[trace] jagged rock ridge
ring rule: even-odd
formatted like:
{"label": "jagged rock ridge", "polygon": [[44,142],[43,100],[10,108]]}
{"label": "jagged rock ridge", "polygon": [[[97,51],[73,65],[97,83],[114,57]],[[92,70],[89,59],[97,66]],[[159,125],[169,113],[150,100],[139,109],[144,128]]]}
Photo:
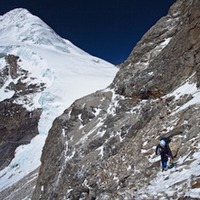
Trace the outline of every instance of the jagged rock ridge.
{"label": "jagged rock ridge", "polygon": [[[48,136],[41,159],[42,163],[36,187],[33,196],[33,200],[64,199],[96,199],[100,200],[117,199],[196,199],[200,193],[200,175],[199,168],[200,149],[199,140],[200,128],[199,124],[200,116],[199,92],[200,80],[199,72],[200,50],[200,0],[178,0],[170,9],[168,15],[157,22],[144,36],[131,53],[129,57],[122,65],[112,84],[106,89],[85,97],[76,101],[59,117],[55,120]],[[176,157],[176,168],[163,173],[160,172],[159,157],[155,157],[155,147],[161,136],[172,136],[172,149]]]}

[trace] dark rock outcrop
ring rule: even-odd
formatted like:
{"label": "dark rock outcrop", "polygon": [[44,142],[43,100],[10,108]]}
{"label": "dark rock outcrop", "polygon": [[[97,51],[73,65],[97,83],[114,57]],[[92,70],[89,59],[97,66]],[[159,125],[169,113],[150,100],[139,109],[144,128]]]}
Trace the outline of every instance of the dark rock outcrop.
{"label": "dark rock outcrop", "polygon": [[9,100],[4,100],[4,101],[0,103],[0,111],[1,109],[0,118],[0,152],[0,169],[1,169],[8,165],[13,158],[14,157],[15,149],[20,145],[29,143],[32,138],[36,135],[38,134],[38,121],[40,117],[41,111],[42,110],[38,109],[33,111],[28,111],[24,108],[21,106],[16,104]]}
{"label": "dark rock outcrop", "polygon": [[14,156],[16,148],[22,144],[26,144],[30,142],[32,138],[38,134],[38,122],[40,118],[41,113],[41,109],[35,109],[30,111],[18,103],[14,102],[19,98],[22,98],[24,102],[29,101],[25,96],[26,94],[35,93],[43,89],[44,85],[33,85],[29,84],[29,86],[25,81],[28,75],[28,72],[20,68],[20,61],[19,57],[12,55],[6,55],[5,58],[7,65],[1,69],[0,74],[0,87],[2,88],[6,82],[9,78],[13,80],[7,87],[4,88],[5,92],[13,92],[13,96],[4,100],[0,102],[0,111],[1,109],[0,116],[0,169],[2,169],[10,163]]}

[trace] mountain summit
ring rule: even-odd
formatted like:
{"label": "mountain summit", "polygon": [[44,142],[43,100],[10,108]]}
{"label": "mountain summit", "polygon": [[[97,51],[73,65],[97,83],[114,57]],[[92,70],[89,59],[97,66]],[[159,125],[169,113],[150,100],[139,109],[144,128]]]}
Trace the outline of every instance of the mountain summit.
{"label": "mountain summit", "polygon": [[111,64],[99,58],[92,56],[75,46],[69,41],[60,37],[47,25],[42,20],[35,16],[25,9],[20,8],[11,11],[0,17],[0,38],[1,42],[0,49],[0,105],[1,109],[0,118],[0,158],[0,178],[0,190],[7,188],[40,166],[40,157],[45,140],[55,118],[62,114],[64,110],[72,104],[77,99],[108,86],[111,82],[118,69]]}
{"label": "mountain summit", "polygon": [[[45,46],[49,48],[54,48],[58,50],[63,50],[63,52],[69,52],[68,49],[68,45],[78,50],[79,49],[74,46],[68,41],[65,42],[65,40],[59,36],[46,24],[39,18],[38,17],[31,14],[28,10],[20,8],[17,9],[13,10],[0,17],[0,21],[1,33],[0,37],[2,41],[3,44],[19,44],[17,43],[24,44],[44,46]],[[80,52],[84,53],[85,52],[80,50]]]}

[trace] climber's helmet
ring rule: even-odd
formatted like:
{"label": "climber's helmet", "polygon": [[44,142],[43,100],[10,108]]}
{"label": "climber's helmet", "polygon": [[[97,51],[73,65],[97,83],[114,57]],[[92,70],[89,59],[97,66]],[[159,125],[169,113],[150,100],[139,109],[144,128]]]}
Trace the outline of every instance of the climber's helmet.
{"label": "climber's helmet", "polygon": [[165,147],[166,143],[164,140],[160,140],[160,145],[161,147]]}

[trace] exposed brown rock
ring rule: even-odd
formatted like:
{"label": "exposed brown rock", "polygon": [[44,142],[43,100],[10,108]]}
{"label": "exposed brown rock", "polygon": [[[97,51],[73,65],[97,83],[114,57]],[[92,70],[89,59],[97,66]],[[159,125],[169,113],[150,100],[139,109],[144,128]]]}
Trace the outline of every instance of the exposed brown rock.
{"label": "exposed brown rock", "polygon": [[6,100],[0,103],[0,111],[1,109],[0,116],[0,158],[1,156],[0,163],[0,169],[1,169],[8,165],[14,156],[15,150],[20,145],[29,143],[32,138],[38,134],[38,121],[40,117],[41,111],[42,110],[38,109],[33,111],[28,111],[20,105],[18,105],[9,100]]}

